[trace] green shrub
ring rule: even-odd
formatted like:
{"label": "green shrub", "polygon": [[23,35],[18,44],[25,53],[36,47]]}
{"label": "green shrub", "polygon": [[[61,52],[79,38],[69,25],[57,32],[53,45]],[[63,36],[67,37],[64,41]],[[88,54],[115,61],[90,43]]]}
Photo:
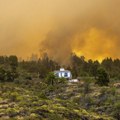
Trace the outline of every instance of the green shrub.
{"label": "green shrub", "polygon": [[89,96],[85,96],[84,99],[84,105],[87,110],[94,102],[93,98],[92,98]]}
{"label": "green shrub", "polygon": [[1,82],[5,82],[5,75],[6,73],[4,69],[2,68],[0,68],[0,80]]}
{"label": "green shrub", "polygon": [[18,115],[18,110],[17,110],[14,108],[9,108],[6,110],[6,114],[10,116],[10,117],[14,117]]}
{"label": "green shrub", "polygon": [[49,116],[49,120],[63,120],[63,119],[60,115],[53,113],[55,114],[49,114],[48,118]]}
{"label": "green shrub", "polygon": [[90,82],[86,82],[85,81],[83,90],[84,94],[88,94],[90,91]]}
{"label": "green shrub", "polygon": [[46,91],[51,92],[55,91],[56,87],[51,85],[48,86]]}
{"label": "green shrub", "polygon": [[119,102],[115,104],[114,108],[113,112],[114,110],[113,115],[117,120],[120,120],[120,102]]}
{"label": "green shrub", "polygon": [[113,87],[109,88],[109,90],[107,92],[112,95],[115,96],[116,92],[116,88],[114,87]]}
{"label": "green shrub", "polygon": [[54,85],[58,82],[57,81],[56,77],[53,72],[50,72],[47,76],[45,82],[49,85]]}
{"label": "green shrub", "polygon": [[66,79],[62,77],[63,78],[56,78],[58,79],[58,83],[66,84],[67,80]]}
{"label": "green shrub", "polygon": [[105,95],[108,89],[109,88],[103,87],[102,87],[100,91],[101,95]]}
{"label": "green shrub", "polygon": [[45,93],[44,92],[41,92],[41,94],[40,92],[38,96],[40,97],[38,98],[47,99],[47,97]]}
{"label": "green shrub", "polygon": [[74,97],[73,100],[74,103],[80,104],[80,97]]}
{"label": "green shrub", "polygon": [[19,94],[16,92],[12,92],[9,97],[9,98],[12,102],[17,101],[17,97],[19,97]]}
{"label": "green shrub", "polygon": [[18,76],[17,72],[12,72],[14,71],[3,69],[5,68],[0,68],[0,81],[3,82],[13,82],[15,78],[19,77]]}
{"label": "green shrub", "polygon": [[109,76],[107,72],[102,68],[98,69],[97,72],[96,83],[101,86],[108,86],[109,80]]}

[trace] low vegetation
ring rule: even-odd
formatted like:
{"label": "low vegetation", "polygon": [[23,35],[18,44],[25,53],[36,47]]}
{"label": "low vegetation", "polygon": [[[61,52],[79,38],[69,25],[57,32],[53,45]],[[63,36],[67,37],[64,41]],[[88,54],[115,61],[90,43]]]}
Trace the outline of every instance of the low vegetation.
{"label": "low vegetation", "polygon": [[[73,73],[73,75],[79,77],[79,83],[72,83],[67,80],[63,78],[58,78],[54,75],[52,71],[60,67],[57,63],[51,60],[46,56],[42,59],[38,61],[30,61],[24,62],[26,61],[18,62],[18,61],[16,56],[11,56],[9,57],[0,57],[0,120],[59,120],[120,120],[120,85],[119,80],[114,77],[111,77],[112,71],[111,73],[101,64],[97,62],[92,63],[91,61],[85,62],[83,58],[74,58],[76,62],[70,67],[68,67]],[[87,69],[89,68],[89,72],[86,71],[84,66],[78,67],[82,64],[86,65],[86,63],[90,65],[90,63],[92,67],[89,66]]]}

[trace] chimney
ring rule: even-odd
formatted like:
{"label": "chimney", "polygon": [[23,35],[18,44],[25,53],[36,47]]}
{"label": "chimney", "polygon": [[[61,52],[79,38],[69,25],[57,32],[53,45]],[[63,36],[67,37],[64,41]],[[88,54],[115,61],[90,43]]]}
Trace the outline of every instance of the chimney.
{"label": "chimney", "polygon": [[65,69],[64,68],[60,68],[60,71],[65,71]]}

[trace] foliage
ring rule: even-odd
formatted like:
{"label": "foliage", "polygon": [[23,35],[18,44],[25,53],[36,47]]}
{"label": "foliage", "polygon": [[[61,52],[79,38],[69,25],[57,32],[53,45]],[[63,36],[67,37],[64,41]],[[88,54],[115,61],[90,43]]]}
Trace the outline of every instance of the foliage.
{"label": "foliage", "polygon": [[103,85],[108,86],[109,80],[109,76],[107,72],[102,68],[101,68],[97,70],[97,74],[96,83],[102,86],[105,86]]}
{"label": "foliage", "polygon": [[58,80],[57,79],[58,83],[65,84],[66,84],[67,80],[66,79],[62,77],[63,78],[57,78]]}
{"label": "foliage", "polygon": [[84,85],[84,91],[83,89],[84,94],[88,94],[89,93],[91,89],[90,88],[90,82],[85,82]]}
{"label": "foliage", "polygon": [[[120,116],[120,109],[119,100],[120,98],[119,93],[119,89],[111,84],[116,82],[119,83],[120,71],[120,60],[118,59],[113,60],[109,58],[104,59],[100,64],[98,61],[88,60],[87,62],[84,56],[78,56],[72,53],[71,60],[71,65],[65,66],[68,70],[72,71],[73,77],[80,77],[80,81],[79,84],[73,83],[68,83],[66,79],[62,78],[58,78],[54,75],[53,71],[59,69],[60,65],[54,61],[50,59],[47,55],[45,55],[37,61],[24,61],[18,62],[17,56],[0,56],[0,82],[1,80],[0,87],[0,117],[8,116],[11,119],[47,119],[45,120],[53,119],[80,120],[78,119],[93,120],[112,120],[116,119],[119,120]],[[95,77],[97,82],[100,86],[94,84],[94,79]],[[109,82],[109,76],[114,80],[111,82]],[[19,71],[20,77],[18,77],[18,69]]]}
{"label": "foliage", "polygon": [[[64,66],[67,68],[71,71],[74,78],[83,76],[83,77],[87,76],[88,77],[93,77],[94,75],[95,79],[97,74],[97,69],[99,69],[101,67],[105,69],[110,76],[110,78],[114,78],[118,80],[119,80],[120,76],[120,60],[118,59],[107,58],[103,59],[101,63],[98,61],[93,61],[92,59],[86,60],[87,59],[83,56],[77,56],[77,55],[73,53],[72,55],[71,53],[70,64]],[[19,67],[19,68],[24,70],[28,72],[34,74],[32,73],[37,73],[39,76],[39,78],[46,78],[46,77],[48,73],[58,69],[60,68],[60,65],[55,61],[49,58],[47,54],[45,53],[42,57],[35,61],[34,60],[28,61],[24,61],[18,62],[18,58],[16,56],[12,55],[8,57],[9,56],[0,56],[0,66],[2,65],[3,67],[3,64],[5,68],[9,68],[9,65],[13,71],[16,71],[16,68]]]}
{"label": "foliage", "polygon": [[9,63],[13,71],[17,69],[16,68],[18,65],[18,60],[17,56],[13,56],[12,54],[9,58]]}
{"label": "foliage", "polygon": [[97,70],[102,67],[103,68],[105,69],[110,76],[110,78],[114,78],[118,80],[119,80],[120,76],[120,59],[114,59],[114,60],[111,58],[107,58],[103,59],[101,63],[98,60],[94,61],[90,59],[86,61],[85,57],[84,56],[80,56],[80,57],[75,54],[72,54],[71,57],[71,65],[67,68],[71,68],[70,69],[72,72],[74,78],[75,76],[75,78],[79,76],[79,77],[81,76],[85,77],[83,76],[94,76],[96,79],[97,74]]}
{"label": "foliage", "polygon": [[[104,87],[96,85],[91,82],[89,84],[90,89],[91,87],[91,91],[87,95],[83,93],[84,88],[85,86],[84,85],[80,87],[79,86],[79,85],[74,83],[68,84],[67,82],[65,86],[62,86],[61,82],[59,82],[53,86],[54,85],[48,85],[44,82],[39,80],[34,79],[30,81],[23,80],[20,85],[13,82],[11,83],[0,83],[0,110],[1,120],[5,116],[9,117],[9,119],[38,119],[45,120],[43,119],[50,120],[58,119],[73,120],[78,120],[82,119],[91,120],[111,120],[118,119],[119,111],[119,99],[118,88],[116,88],[116,95],[114,88],[104,86]],[[83,81],[81,80],[81,82],[85,82]],[[81,93],[80,89],[82,89]]]}
{"label": "foliage", "polygon": [[18,64],[18,60],[17,56],[14,56],[12,55],[8,57],[6,56],[0,56],[0,67],[1,65],[0,70],[0,81],[4,82],[8,81],[6,82],[13,82],[15,78],[19,77],[18,76],[17,70]]}
{"label": "foliage", "polygon": [[51,72],[47,75],[46,80],[45,82],[49,85],[55,85],[57,83],[57,79],[53,72]]}
{"label": "foliage", "polygon": [[114,109],[113,116],[118,120],[120,119],[120,102],[116,103],[115,104]]}
{"label": "foliage", "polygon": [[0,70],[0,81],[3,82],[7,82],[5,81],[10,82],[14,81],[14,79],[18,77],[18,74],[14,72],[9,70],[5,70],[5,69],[1,67]]}
{"label": "foliage", "polygon": [[39,78],[44,79],[42,78],[46,78],[47,74],[50,72],[54,71],[55,69],[59,69],[60,67],[58,63],[50,59],[47,55],[46,53],[44,56],[37,61],[23,61],[19,63],[20,68],[24,69],[25,70],[30,73],[38,73],[39,74]]}
{"label": "foliage", "polygon": [[0,68],[0,81],[5,81],[5,70],[2,68]]}

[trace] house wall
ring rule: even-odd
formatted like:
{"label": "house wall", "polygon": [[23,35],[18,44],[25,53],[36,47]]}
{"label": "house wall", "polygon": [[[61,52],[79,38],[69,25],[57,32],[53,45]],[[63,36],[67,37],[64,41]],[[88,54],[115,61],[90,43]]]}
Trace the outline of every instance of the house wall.
{"label": "house wall", "polygon": [[64,77],[65,73],[66,72],[62,72],[62,77]]}
{"label": "house wall", "polygon": [[63,78],[61,77],[68,78],[72,78],[71,72],[68,71],[67,74],[67,76],[65,76],[66,71],[57,71],[59,72],[55,72],[57,73],[59,78]]}
{"label": "house wall", "polygon": [[[65,77],[65,74],[66,72],[59,72],[58,75],[59,73],[59,77]],[[68,74],[67,77],[68,78],[69,77],[70,78],[71,77],[71,73],[69,72],[66,73]]]}
{"label": "house wall", "polygon": [[69,71],[68,73],[68,77],[71,77],[71,73]]}

